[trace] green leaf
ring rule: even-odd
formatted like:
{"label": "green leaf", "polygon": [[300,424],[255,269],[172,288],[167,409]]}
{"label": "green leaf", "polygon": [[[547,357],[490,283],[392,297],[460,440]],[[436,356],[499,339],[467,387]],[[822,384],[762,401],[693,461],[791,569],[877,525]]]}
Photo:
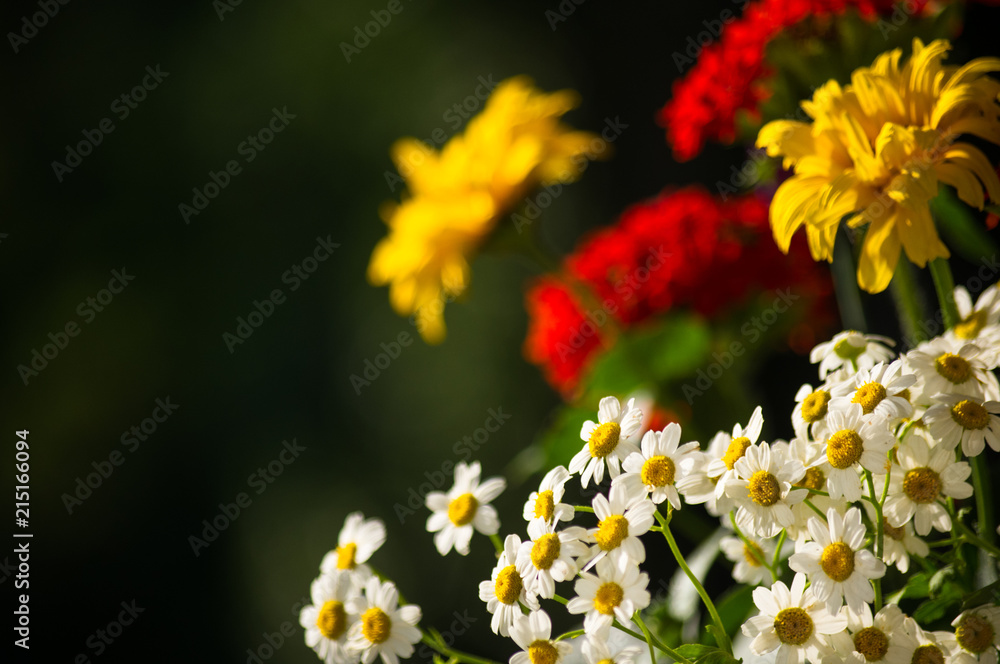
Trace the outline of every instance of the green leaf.
{"label": "green leaf", "polygon": [[685,644],[675,648],[676,652],[687,659],[695,660],[711,652],[719,651],[719,649],[715,647],[701,644]]}
{"label": "green leaf", "polygon": [[952,611],[949,611],[950,607],[959,605],[962,602],[960,596],[951,595],[929,600],[924,602],[913,612],[912,617],[919,623],[925,625],[941,619],[947,614],[956,613]]}
{"label": "green leaf", "polygon": [[907,598],[916,599],[930,597],[929,579],[927,573],[920,572],[912,575],[907,581],[906,585],[899,591],[890,596],[886,600],[887,603],[899,604],[902,599]]}
{"label": "green leaf", "polygon": [[954,569],[951,565],[947,565],[934,573],[929,582],[929,595],[932,597],[937,597],[942,594],[945,583],[952,579],[955,575]]}
{"label": "green leaf", "polygon": [[744,623],[754,607],[752,593],[754,588],[748,585],[740,584],[722,596],[716,603],[716,607],[723,624],[728,633],[735,633],[740,626]]}

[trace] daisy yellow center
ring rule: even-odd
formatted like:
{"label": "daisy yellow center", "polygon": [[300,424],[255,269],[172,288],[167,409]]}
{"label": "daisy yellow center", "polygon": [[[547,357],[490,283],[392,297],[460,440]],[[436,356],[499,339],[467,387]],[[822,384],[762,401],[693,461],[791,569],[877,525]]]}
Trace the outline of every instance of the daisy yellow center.
{"label": "daisy yellow center", "polygon": [[749,495],[756,504],[766,507],[772,506],[780,500],[781,496],[780,484],[775,476],[768,472],[763,470],[759,470],[754,473],[748,482],[748,487]]}
{"label": "daisy yellow center", "polygon": [[450,502],[448,508],[448,515],[450,522],[456,526],[463,526],[472,522],[475,516],[478,506],[478,501],[470,492],[459,496]]}
{"label": "daisy yellow center", "polygon": [[347,625],[347,617],[346,612],[342,603],[335,600],[328,600],[322,606],[317,616],[316,625],[323,636],[330,640],[336,640],[345,632]]}
{"label": "daisy yellow center", "polygon": [[748,437],[742,436],[733,439],[729,445],[725,454],[723,455],[722,460],[726,465],[728,469],[732,470],[736,462],[744,456],[746,450],[752,444]]}
{"label": "daisy yellow center", "polygon": [[880,629],[873,627],[866,627],[855,633],[853,638],[855,650],[863,655],[868,662],[873,662],[882,660],[888,651],[889,641],[886,635]]}
{"label": "daisy yellow center", "polygon": [[855,562],[855,553],[853,549],[843,542],[834,542],[825,547],[820,557],[820,567],[829,578],[837,582],[844,582],[850,577],[854,570]]}
{"label": "daisy yellow center", "polygon": [[959,355],[949,353],[945,353],[936,358],[935,363],[935,368],[939,375],[940,375],[953,384],[960,384],[966,381],[971,377],[972,371],[971,366],[968,361]]}
{"label": "daisy yellow center", "polygon": [[621,515],[611,515],[599,522],[598,529],[595,535],[595,540],[603,551],[609,551],[617,548],[628,535],[629,528],[627,519]]}
{"label": "daisy yellow center", "polygon": [[806,423],[811,423],[822,419],[827,414],[829,401],[831,397],[830,393],[824,390],[816,390],[806,397],[802,402],[802,406],[801,411],[803,419]]}
{"label": "daisy yellow center", "polygon": [[817,468],[808,468],[802,480],[794,486],[815,490],[822,490],[826,482],[825,473]]}
{"label": "daisy yellow center", "polygon": [[955,630],[956,640],[964,650],[978,655],[992,645],[995,634],[992,624],[986,619],[976,614],[967,614],[960,621]]}
{"label": "daisy yellow center", "polygon": [[613,615],[614,611],[621,603],[624,597],[624,591],[617,583],[611,582],[606,582],[599,587],[595,595],[594,602],[594,606],[597,611],[605,615]]}
{"label": "daisy yellow center", "polygon": [[589,450],[592,457],[597,458],[602,458],[607,456],[614,451],[618,444],[620,438],[621,430],[620,425],[615,422],[609,422],[598,425],[592,432],[589,439]]}
{"label": "daisy yellow center", "polygon": [[558,651],[554,645],[549,640],[536,640],[529,645],[528,649],[528,653],[531,664],[555,664],[559,658]]}
{"label": "daisy yellow center", "polygon": [[915,649],[911,658],[910,664],[944,664],[945,658],[941,650],[936,645],[926,644]]}
{"label": "daisy yellow center", "polygon": [[981,310],[972,312],[953,328],[955,335],[959,338],[966,340],[971,340],[977,338],[982,329],[985,327],[987,320],[987,313]]}
{"label": "daisy yellow center", "polygon": [[850,361],[855,361],[863,354],[865,347],[863,346],[857,346],[853,344],[847,339],[841,339],[834,347],[834,353],[842,359]]}
{"label": "daisy yellow center", "polygon": [[864,414],[868,414],[872,413],[880,402],[887,397],[887,393],[885,387],[877,382],[869,382],[857,389],[855,395],[851,402],[861,404]]}
{"label": "daisy yellow center", "polygon": [[531,559],[534,566],[540,570],[548,570],[559,556],[561,551],[561,545],[558,535],[550,533],[540,536],[534,543],[531,550]]}
{"label": "daisy yellow center", "polygon": [[554,496],[552,490],[546,490],[538,493],[535,501],[534,510],[534,517],[543,519],[547,522],[551,521],[554,513]]}
{"label": "daisy yellow center", "polygon": [[889,524],[885,517],[883,517],[883,533],[887,536],[896,541],[902,541],[905,533],[904,527],[895,527]]}
{"label": "daisy yellow center", "polygon": [[673,460],[665,456],[655,456],[645,461],[640,474],[643,485],[661,487],[674,484],[675,466]]}
{"label": "daisy yellow center", "polygon": [[897,392],[896,396],[904,399],[908,402],[911,402],[911,394],[909,388],[905,388]]}
{"label": "daisy yellow center", "polygon": [[863,450],[863,440],[855,430],[845,429],[831,435],[827,442],[827,457],[830,464],[837,469],[847,469],[860,460]]}
{"label": "daisy yellow center", "polygon": [[597,664],[615,664],[614,660],[612,659],[602,659],[597,662]]}
{"label": "daisy yellow center", "polygon": [[337,568],[341,570],[348,570],[356,568],[356,559],[355,561],[357,547],[355,543],[351,542],[337,548]]}
{"label": "daisy yellow center", "polygon": [[814,630],[814,622],[803,608],[793,607],[780,610],[774,620],[774,627],[776,635],[782,643],[792,645],[801,645],[809,639]]}
{"label": "daisy yellow center", "polygon": [[753,567],[761,567],[764,556],[763,550],[757,545],[753,543],[749,543],[745,542],[743,548],[744,557],[747,563],[748,564]]}
{"label": "daisy yellow center", "polygon": [[903,492],[914,502],[920,504],[930,503],[936,500],[940,492],[942,484],[939,474],[931,468],[925,467],[919,467],[906,472],[903,479]]}
{"label": "daisy yellow center", "polygon": [[495,594],[497,598],[501,603],[509,605],[514,604],[517,600],[521,593],[523,588],[523,582],[514,565],[509,565],[501,570],[497,576],[495,583]]}
{"label": "daisy yellow center", "polygon": [[391,635],[391,629],[392,623],[390,618],[381,608],[375,607],[371,607],[364,612],[361,617],[362,631],[363,635],[370,643],[379,644],[387,640]]}
{"label": "daisy yellow center", "polygon": [[989,423],[989,412],[981,405],[975,402],[968,400],[963,400],[954,405],[951,410],[951,415],[954,421],[965,429],[984,429]]}

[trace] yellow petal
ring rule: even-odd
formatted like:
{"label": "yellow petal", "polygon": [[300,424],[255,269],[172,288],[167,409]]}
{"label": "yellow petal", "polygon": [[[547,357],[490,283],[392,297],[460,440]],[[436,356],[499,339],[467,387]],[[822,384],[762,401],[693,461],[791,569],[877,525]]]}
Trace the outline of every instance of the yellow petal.
{"label": "yellow petal", "polygon": [[995,170],[986,157],[978,148],[969,144],[960,142],[952,145],[950,149],[945,152],[944,157],[945,161],[973,172],[985,186],[991,201],[1000,201],[1000,181]]}
{"label": "yellow petal", "polygon": [[968,169],[949,163],[941,163],[934,167],[940,180],[954,187],[960,199],[969,205],[981,210],[985,202],[983,188],[979,181]]}
{"label": "yellow petal", "polygon": [[883,292],[890,282],[899,258],[900,250],[900,242],[895,232],[893,219],[890,215],[888,218],[876,220],[869,227],[864,240],[857,270],[858,285],[867,292],[872,293]]}

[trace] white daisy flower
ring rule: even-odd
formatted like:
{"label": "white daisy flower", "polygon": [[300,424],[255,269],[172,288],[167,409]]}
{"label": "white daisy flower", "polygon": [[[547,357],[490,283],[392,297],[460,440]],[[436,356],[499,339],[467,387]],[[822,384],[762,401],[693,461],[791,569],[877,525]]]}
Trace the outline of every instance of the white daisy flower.
{"label": "white daisy flower", "polygon": [[1000,645],[1000,607],[989,604],[965,611],[952,622],[954,633],[950,638],[941,640],[948,642],[954,639],[955,644],[951,648],[953,655],[952,664],[998,664],[997,650]]}
{"label": "white daisy flower", "polygon": [[573,577],[578,571],[576,559],[586,556],[589,547],[580,540],[587,535],[585,529],[578,527],[570,527],[560,532],[555,532],[555,526],[545,523],[539,519],[528,524],[528,533],[531,539],[521,544],[517,552],[516,566],[529,591],[537,594],[544,598],[552,598],[555,593],[555,582],[565,581]]}
{"label": "white daisy flower", "polygon": [[826,476],[828,491],[831,498],[838,499],[842,497],[849,502],[860,500],[862,493],[860,474],[862,468],[883,476],[888,470],[888,452],[896,445],[896,439],[884,420],[870,416],[864,417],[861,404],[850,404],[843,409],[833,411],[828,415],[830,435],[825,442],[826,460],[819,467]]}
{"label": "white daisy flower", "polygon": [[918,387],[920,391],[919,403],[928,405],[932,403],[932,396],[941,393],[954,393],[996,400],[1000,398],[996,391],[997,378],[988,370],[981,356],[983,351],[975,344],[966,344],[960,347],[941,336],[920,345],[906,354],[906,361],[919,379]]}
{"label": "white daisy flower", "polygon": [[815,389],[809,384],[803,384],[795,395],[796,405],[792,413],[792,422],[796,437],[806,440],[815,440],[825,438],[826,434],[825,420],[832,396],[829,385],[824,385]]}
{"label": "white daisy flower", "polygon": [[834,336],[831,340],[820,344],[813,348],[810,354],[810,362],[814,364],[819,363],[819,376],[822,381],[829,373],[843,367],[857,371],[872,368],[876,363],[890,361],[894,353],[885,346],[894,346],[895,342],[891,339],[883,336],[864,334],[854,331],[844,331]]}
{"label": "white daisy flower", "polygon": [[910,396],[909,388],[915,384],[917,377],[909,373],[903,373],[904,365],[903,360],[897,360],[887,364],[880,362],[869,370],[861,370],[856,374],[855,381],[842,384],[835,389],[833,398],[830,403],[830,409],[844,409],[851,404],[858,404],[862,406],[863,414],[882,418],[887,421],[890,427],[902,419],[913,416],[913,407],[909,400]]}
{"label": "white daisy flower", "polygon": [[873,616],[870,607],[866,604],[861,614],[856,614],[845,610],[844,614],[848,621],[853,651],[849,653],[845,661],[850,664],[867,664],[871,662],[884,662],[888,664],[910,664],[906,654],[911,652],[919,645],[906,627],[906,617],[895,604],[888,604]]}
{"label": "white daisy flower", "polygon": [[551,621],[545,611],[539,610],[526,615],[519,616],[510,631],[510,636],[522,650],[510,657],[509,664],[556,664],[572,651],[572,645],[565,641],[554,641],[550,640],[551,632]]}
{"label": "white daisy flower", "polygon": [[459,554],[468,555],[469,546],[474,529],[482,534],[489,536],[496,534],[499,529],[499,521],[495,508],[488,504],[506,488],[505,479],[494,477],[480,483],[481,464],[477,461],[470,464],[458,462],[455,467],[455,484],[448,493],[432,492],[425,497],[426,506],[434,513],[427,519],[426,530],[435,534],[434,541],[438,551],[443,557],[454,547]]}
{"label": "white daisy flower", "polygon": [[420,607],[413,604],[398,607],[398,591],[392,582],[382,582],[374,575],[366,582],[363,594],[352,599],[347,606],[349,612],[358,615],[359,619],[348,630],[347,647],[350,652],[360,655],[362,664],[369,664],[379,655],[384,664],[398,664],[399,659],[412,656],[415,644],[421,640],[421,631],[415,626],[421,619]]}
{"label": "white daisy flower", "polygon": [[[928,544],[915,535],[912,522],[908,522],[901,527],[893,527],[883,515],[883,546],[882,559],[887,566],[895,565],[898,570],[904,574],[908,572],[910,555],[926,558],[930,552]],[[870,520],[873,524],[877,516],[874,507],[867,501],[861,501]]]}
{"label": "white daisy flower", "polygon": [[729,434],[720,431],[710,440],[706,451],[693,451],[686,455],[682,477],[676,481],[675,485],[685,502],[692,505],[704,504],[707,511],[713,516],[719,517],[728,513],[732,506],[732,500],[722,492],[721,496],[716,490],[721,475],[710,475],[708,469],[712,461],[723,456],[732,438]]}
{"label": "white daisy flower", "polygon": [[509,629],[513,625],[515,618],[521,615],[520,601],[532,610],[540,608],[534,592],[527,587],[516,565],[518,550],[522,544],[517,534],[510,534],[505,538],[503,550],[493,571],[490,581],[484,581],[479,584],[479,599],[487,603],[487,610],[492,614],[491,625],[493,632],[505,637],[509,635]]}
{"label": "white daisy flower", "polygon": [[796,552],[789,560],[790,569],[806,574],[816,598],[826,603],[828,611],[835,614],[845,602],[852,613],[861,614],[864,604],[874,601],[874,591],[869,580],[883,577],[886,570],[885,564],[864,547],[866,532],[861,520],[861,511],[857,508],[851,508],[842,516],[832,507],[827,513],[827,522],[817,517],[810,520],[808,530],[814,541],[796,543]]}
{"label": "white daisy flower", "polygon": [[612,482],[626,482],[637,486],[629,487],[630,494],[645,490],[654,504],[659,504],[668,499],[674,509],[681,509],[681,502],[675,485],[683,476],[686,465],[684,461],[689,454],[697,450],[698,442],[690,442],[683,445],[678,445],[682,428],[676,423],[670,423],[661,432],[647,431],[641,439],[641,452],[627,456],[623,464],[624,473]]}
{"label": "white daisy flower", "polygon": [[990,369],[995,368],[998,360],[997,353],[1000,349],[1000,289],[996,283],[982,291],[974,306],[967,290],[961,286],[956,287],[954,293],[955,302],[961,321],[946,332],[945,336],[960,346],[965,343],[974,343],[988,352],[992,357],[985,361]]}
{"label": "white daisy flower", "polygon": [[[818,467],[825,462],[825,445],[797,437],[785,444],[778,440],[771,444],[772,450],[779,449],[786,458],[800,462],[805,467],[805,474],[797,481],[793,483],[792,488],[821,491],[827,491],[826,474]],[[807,527],[808,520],[816,514],[804,500],[789,505],[793,518],[792,524],[785,527],[788,536],[794,541],[808,536]],[[833,502],[830,498],[816,494],[806,496],[814,506],[824,512]]]}
{"label": "white daisy flower", "polygon": [[608,498],[599,493],[592,501],[592,505],[599,522],[597,527],[588,531],[586,537],[587,542],[595,543],[588,554],[590,559],[583,569],[588,569],[603,558],[609,555],[613,557],[626,557],[635,563],[642,563],[645,559],[645,550],[639,536],[649,531],[654,521],[653,514],[657,507],[650,501],[645,499],[645,494],[630,495],[625,484],[616,484],[611,487]]}
{"label": "white daisy flower", "polygon": [[538,490],[531,493],[523,509],[523,516],[525,520],[530,522],[536,519],[540,519],[546,523],[555,524],[561,521],[571,521],[574,515],[574,510],[572,506],[561,501],[565,491],[565,483],[570,479],[571,475],[565,467],[559,465],[548,471],[542,480]]}
{"label": "white daisy flower", "polygon": [[582,646],[582,653],[586,664],[633,664],[635,659],[643,653],[643,648],[636,645],[619,645],[613,648],[607,639],[598,638],[587,634]]}
{"label": "white daisy flower", "polygon": [[386,539],[386,530],[383,522],[376,518],[365,520],[362,512],[355,512],[348,515],[338,536],[338,547],[324,555],[320,568],[324,574],[331,574],[339,570],[354,571],[362,584],[371,574],[370,568],[364,564],[376,550],[380,548]]}
{"label": "white daisy flower", "polygon": [[971,457],[981,454],[987,442],[994,451],[1000,452],[1000,401],[985,401],[980,398],[956,394],[938,394],[933,397],[939,404],[933,406],[926,411],[922,418],[933,438],[952,450],[960,443],[964,456]]}
{"label": "white daisy flower", "polygon": [[742,458],[748,448],[758,442],[763,423],[762,410],[758,405],[753,412],[746,428],[736,424],[733,429],[732,436],[724,454],[711,460],[706,469],[710,477],[718,477],[716,488],[717,499],[725,494],[725,485],[727,480],[735,476],[734,466],[737,461]]}
{"label": "white daisy flower", "polygon": [[762,443],[747,449],[744,456],[734,466],[735,476],[726,481],[725,491],[736,502],[737,510],[735,518],[738,526],[745,534],[763,538],[775,536],[783,529],[793,525],[794,517],[790,507],[804,500],[808,495],[807,489],[793,489],[792,484],[805,476],[805,467],[797,460],[784,458],[778,450],[773,451],[768,444]]}
{"label": "white daisy flower", "polygon": [[898,661],[902,663],[923,664],[934,664],[953,661],[950,658],[953,652],[948,641],[953,637],[953,633],[942,631],[924,631],[912,618],[908,617],[904,621],[905,629],[913,637],[898,654]]}
{"label": "white daisy flower", "polygon": [[773,581],[770,571],[766,565],[770,564],[774,552],[775,544],[770,540],[747,536],[746,542],[737,537],[726,536],[720,540],[720,548],[727,559],[734,563],[732,575],[737,582],[755,586],[769,584]]}
{"label": "white daisy flower", "polygon": [[300,624],[305,630],[305,642],[327,664],[355,664],[359,658],[357,653],[350,652],[346,649],[347,633],[352,624],[357,621],[358,615],[348,612],[347,604],[360,593],[349,571],[336,571],[329,574],[324,574],[314,580],[311,586],[311,597],[313,604],[303,608],[300,613]]}
{"label": "white daisy flower", "polygon": [[928,535],[932,527],[944,533],[951,530],[951,518],[943,507],[937,501],[947,496],[958,499],[969,498],[973,492],[972,486],[965,481],[971,473],[971,468],[967,462],[956,462],[952,450],[942,446],[930,450],[926,442],[919,436],[914,436],[896,450],[896,461],[890,479],[888,496],[884,505],[883,513],[892,526],[901,527],[913,518],[916,532],[920,536]]}
{"label": "white daisy flower", "polygon": [[587,634],[600,638],[605,638],[615,618],[624,623],[628,623],[636,610],[640,610],[648,606],[651,598],[647,588],[649,579],[647,574],[639,572],[638,566],[633,562],[624,558],[604,558],[598,564],[596,570],[597,574],[581,573],[574,586],[577,596],[567,602],[567,611],[572,614],[586,613],[584,620],[584,628]]}
{"label": "white daisy flower", "polygon": [[620,462],[632,453],[638,452],[638,448],[631,440],[640,430],[642,419],[642,412],[634,406],[634,399],[630,399],[623,410],[616,398],[608,396],[601,399],[598,412],[599,424],[589,420],[585,422],[581,430],[581,438],[588,443],[570,460],[569,471],[575,474],[581,472],[581,484],[585,489],[588,485],[592,477],[597,485],[603,481],[605,464],[612,480],[620,474]]}
{"label": "white daisy flower", "polygon": [[777,650],[775,661],[780,664],[802,664],[805,658],[815,662],[832,651],[822,637],[843,632],[847,625],[847,620],[842,616],[829,614],[822,602],[816,599],[811,588],[805,590],[806,578],[804,574],[795,574],[790,590],[783,582],[776,582],[770,589],[759,587],[753,591],[753,599],[760,613],[746,621],[742,627],[743,634],[753,639],[749,648],[758,657]]}

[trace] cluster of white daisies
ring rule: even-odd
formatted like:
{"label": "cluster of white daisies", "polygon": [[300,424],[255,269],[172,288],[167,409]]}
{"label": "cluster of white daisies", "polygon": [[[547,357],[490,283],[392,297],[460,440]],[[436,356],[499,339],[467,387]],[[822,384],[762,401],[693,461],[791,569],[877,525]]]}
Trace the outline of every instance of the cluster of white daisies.
{"label": "cluster of white daisies", "polygon": [[[991,604],[967,610],[953,620],[954,631],[926,631],[892,604],[882,606],[874,586],[892,564],[905,574],[912,556],[927,557],[930,548],[923,538],[933,531],[952,532],[953,501],[971,498],[970,464],[961,458],[979,456],[987,446],[1000,453],[1000,386],[994,373],[1000,358],[1000,293],[994,285],[974,305],[964,289],[955,289],[961,323],[897,359],[884,338],[846,331],[812,350],[822,385],[801,387],[792,416],[793,440],[762,442],[763,414],[758,406],[746,424],[715,435],[707,445],[682,441],[677,423],[639,436],[644,418],[632,399],[623,406],[612,396],[600,400],[597,422],[587,421],[580,432],[584,445],[568,466],[551,469],[523,506],[528,539],[510,533],[500,544],[498,515],[489,503],[506,488],[500,477],[480,482],[480,464],[456,464],[454,488],[425,498],[432,513],[427,523],[439,552],[467,554],[474,530],[495,539],[500,556],[490,578],[478,586],[496,634],[512,638],[521,649],[509,664],[557,664],[572,648],[565,636],[555,638],[540,599],[560,600],[571,614],[583,614],[583,653],[589,664],[630,664],[640,649],[610,645],[611,626],[635,632],[634,617],[650,604],[642,535],[654,529],[669,536],[669,515],[684,503],[701,505],[733,533],[720,541],[737,581],[757,586],[752,595],[759,612],[741,627],[753,655],[783,663],[996,664],[1000,637],[1000,608]],[[348,564],[340,565],[345,537],[313,588],[314,606],[302,611],[307,641],[331,664],[360,656],[366,664],[380,651],[386,664],[413,651],[419,608],[396,609],[396,590],[365,573],[362,563],[379,537],[360,538]],[[597,493],[589,509],[562,503],[566,482],[578,475],[583,488],[601,485],[606,474],[611,478],[607,494]],[[556,594],[556,583],[573,582],[573,593],[567,600]],[[579,513],[598,523],[594,526],[571,525]],[[779,580],[785,563],[793,574],[790,587]],[[329,572],[352,567],[348,582]]]}

